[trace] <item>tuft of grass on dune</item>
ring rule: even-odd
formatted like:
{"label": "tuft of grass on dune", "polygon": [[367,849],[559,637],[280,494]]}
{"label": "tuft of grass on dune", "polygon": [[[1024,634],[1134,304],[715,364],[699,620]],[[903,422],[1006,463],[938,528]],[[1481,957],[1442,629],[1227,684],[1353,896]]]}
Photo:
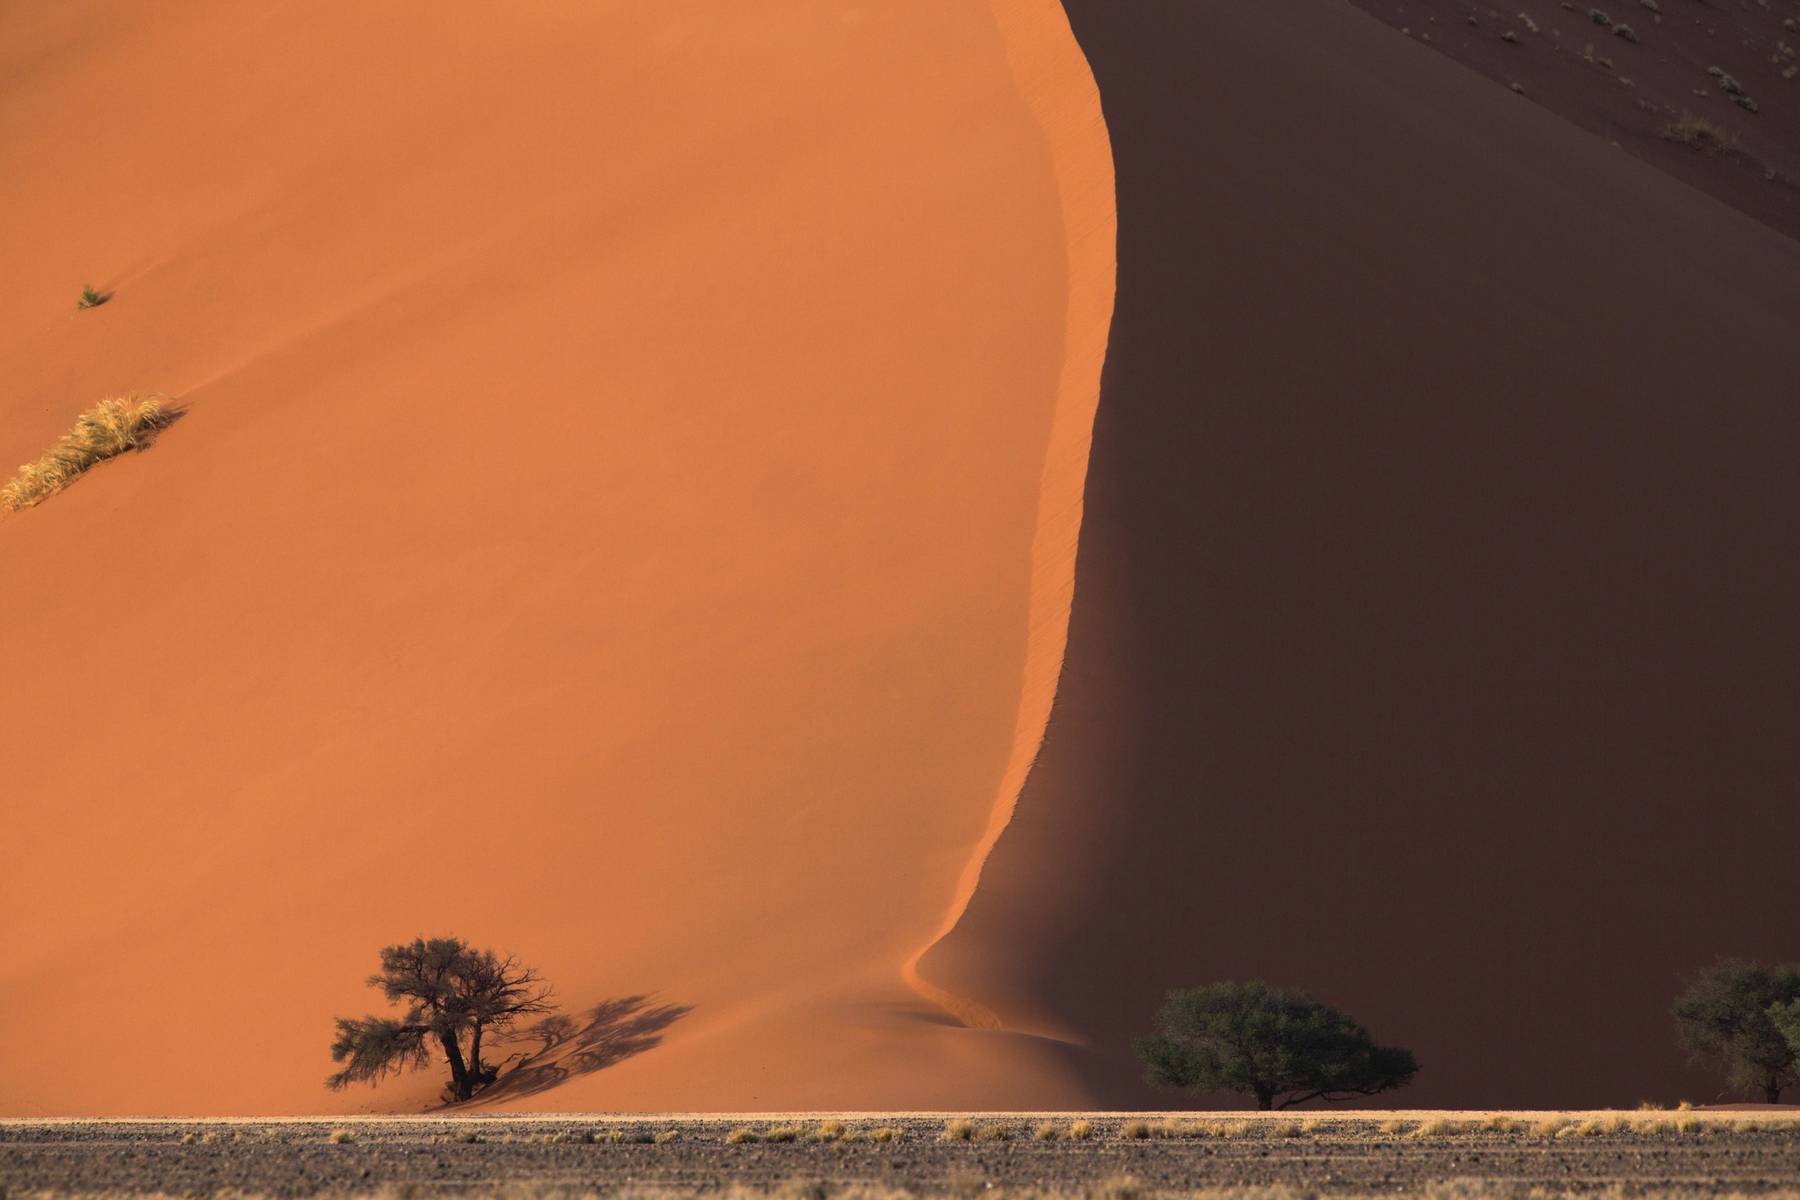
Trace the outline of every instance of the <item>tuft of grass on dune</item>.
{"label": "tuft of grass on dune", "polygon": [[34,462],[21,465],[12,480],[0,489],[0,506],[14,512],[36,506],[63,489],[98,462],[147,446],[172,417],[158,399],[134,397],[108,398],[77,416],[73,429]]}

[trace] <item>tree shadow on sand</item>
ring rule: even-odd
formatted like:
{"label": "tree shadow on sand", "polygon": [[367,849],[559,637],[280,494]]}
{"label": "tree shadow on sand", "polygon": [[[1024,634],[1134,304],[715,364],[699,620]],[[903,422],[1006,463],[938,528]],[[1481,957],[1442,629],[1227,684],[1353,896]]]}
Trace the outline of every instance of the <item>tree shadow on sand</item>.
{"label": "tree shadow on sand", "polygon": [[511,1042],[526,1045],[509,1059],[510,1067],[503,1063],[499,1079],[476,1096],[479,1101],[510,1100],[541,1093],[582,1075],[601,1070],[660,1045],[665,1030],[692,1011],[691,1005],[653,1003],[649,994],[608,999],[578,1015],[554,1014],[521,1031]]}

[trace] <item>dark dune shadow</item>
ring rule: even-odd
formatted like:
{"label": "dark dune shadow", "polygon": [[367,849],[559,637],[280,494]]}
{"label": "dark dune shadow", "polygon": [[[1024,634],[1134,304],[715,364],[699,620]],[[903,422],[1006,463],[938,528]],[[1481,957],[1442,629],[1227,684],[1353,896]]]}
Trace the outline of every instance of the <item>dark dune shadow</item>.
{"label": "dark dune shadow", "polygon": [[555,1014],[518,1033],[507,1045],[520,1048],[501,1064],[500,1079],[476,1097],[478,1101],[510,1100],[541,1093],[577,1077],[601,1070],[659,1046],[665,1030],[693,1011],[690,1005],[653,1003],[651,996],[642,994],[605,1000],[580,1014]]}

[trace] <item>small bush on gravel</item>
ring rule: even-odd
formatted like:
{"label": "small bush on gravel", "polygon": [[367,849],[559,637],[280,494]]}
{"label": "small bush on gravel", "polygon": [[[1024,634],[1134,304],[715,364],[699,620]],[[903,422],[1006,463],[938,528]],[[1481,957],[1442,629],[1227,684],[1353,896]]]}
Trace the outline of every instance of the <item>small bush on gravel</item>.
{"label": "small bush on gravel", "polygon": [[345,1128],[336,1128],[331,1131],[328,1137],[329,1142],[333,1144],[350,1144],[356,1142],[357,1138],[354,1132]]}
{"label": "small bush on gravel", "polygon": [[947,1121],[940,1136],[940,1140],[949,1141],[968,1141],[973,1138],[975,1131],[975,1126],[973,1122],[963,1119],[952,1119]]}

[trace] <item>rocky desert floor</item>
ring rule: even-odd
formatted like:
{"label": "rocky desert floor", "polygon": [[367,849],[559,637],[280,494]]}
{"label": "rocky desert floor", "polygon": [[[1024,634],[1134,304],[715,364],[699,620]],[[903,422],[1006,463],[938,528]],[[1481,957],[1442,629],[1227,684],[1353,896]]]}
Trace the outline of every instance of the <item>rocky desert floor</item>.
{"label": "rocky desert floor", "polygon": [[688,1195],[727,1192],[799,1197],[1020,1195],[1134,1197],[1205,1194],[1304,1196],[1416,1193],[1451,1196],[1664,1195],[1800,1195],[1800,1119],[1784,1115],[1652,1112],[1542,1114],[1432,1113],[1284,1116],[1128,1114],[881,1114],[740,1116],[408,1118],[269,1120],[17,1120],[0,1123],[0,1196],[466,1196]]}

